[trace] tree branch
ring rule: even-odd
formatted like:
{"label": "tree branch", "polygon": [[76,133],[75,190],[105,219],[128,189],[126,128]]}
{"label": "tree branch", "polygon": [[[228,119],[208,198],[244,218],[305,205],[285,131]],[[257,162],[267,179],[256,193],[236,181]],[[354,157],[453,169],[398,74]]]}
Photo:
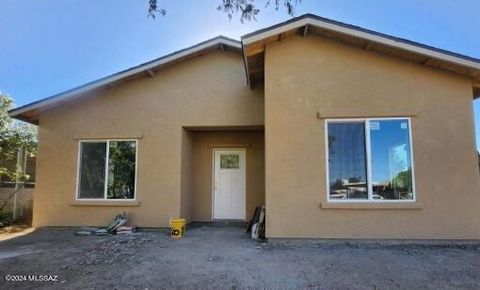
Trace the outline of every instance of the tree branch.
{"label": "tree branch", "polygon": [[[230,21],[234,15],[239,15],[239,20],[242,24],[246,21],[258,20],[255,18],[260,14],[260,9],[256,6],[260,2],[265,2],[264,8],[268,8],[272,5],[277,12],[282,5],[286,10],[289,16],[293,17],[295,14],[295,7],[300,4],[302,0],[222,0],[217,9],[217,10],[226,14]],[[163,8],[159,7],[158,0],[149,0],[148,16],[154,18],[158,15],[165,16],[167,11]]]}

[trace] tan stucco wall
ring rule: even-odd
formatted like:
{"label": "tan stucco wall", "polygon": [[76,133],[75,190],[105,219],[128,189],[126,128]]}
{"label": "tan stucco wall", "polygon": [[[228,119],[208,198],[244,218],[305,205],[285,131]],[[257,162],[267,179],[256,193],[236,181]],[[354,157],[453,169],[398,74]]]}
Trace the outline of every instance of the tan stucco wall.
{"label": "tan stucco wall", "polygon": [[[250,90],[246,85],[242,58],[240,53],[217,51],[163,69],[154,76],[128,81],[104,91],[69,102],[41,114],[40,120],[36,191],[33,221],[34,226],[106,225],[118,212],[127,211],[133,222],[139,226],[150,227],[167,226],[170,216],[178,216],[180,212],[188,214],[189,203],[181,203],[189,196],[188,175],[182,180],[181,174],[189,164],[189,136],[183,131],[182,126],[263,126],[264,99],[262,89]],[[78,146],[78,138],[134,138],[139,137],[137,195],[138,206],[85,206],[71,205],[75,198]]]}
{"label": "tan stucco wall", "polygon": [[[378,238],[480,238],[480,181],[475,146],[472,113],[472,96],[471,81],[457,76],[334,42],[314,36],[304,38],[296,36],[266,47],[265,70],[265,109],[266,179],[267,237]],[[412,116],[413,144],[417,196],[419,209],[323,209],[319,206],[326,196],[324,120],[317,118],[318,111],[322,117]]]}
{"label": "tan stucco wall", "polygon": [[213,171],[212,167],[213,153],[214,148],[245,148],[246,152],[246,219],[250,221],[256,206],[264,204],[265,190],[264,179],[264,131],[235,131],[233,132],[195,132],[192,159],[192,221],[212,221],[212,175]]}
{"label": "tan stucco wall", "polygon": [[180,207],[180,216],[187,219],[189,221],[191,221],[192,194],[192,162],[193,140],[193,132],[188,131],[184,129],[182,132],[181,174]]}

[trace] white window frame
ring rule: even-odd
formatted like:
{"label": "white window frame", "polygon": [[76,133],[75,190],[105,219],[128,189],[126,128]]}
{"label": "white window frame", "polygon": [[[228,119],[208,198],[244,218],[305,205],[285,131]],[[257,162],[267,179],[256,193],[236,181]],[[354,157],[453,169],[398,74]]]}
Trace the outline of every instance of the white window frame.
{"label": "white window frame", "polygon": [[[325,119],[325,152],[326,160],[325,158],[326,174],[326,186],[327,202],[332,203],[412,203],[416,202],[415,178],[413,144],[413,139],[411,121],[411,117],[379,117],[377,118],[345,118]],[[370,127],[370,122],[376,120],[380,121],[391,120],[404,120],[408,121],[409,133],[410,159],[411,163],[412,189],[413,199],[405,200],[389,200],[373,199],[372,175],[371,160],[371,150]],[[333,123],[347,123],[350,122],[363,123],[365,128],[365,140],[367,173],[367,181],[368,199],[330,199],[330,193],[329,168],[329,155],[328,132],[328,124]]]}
{"label": "white window frame", "polygon": [[[136,201],[137,197],[137,185],[138,163],[138,139],[83,139],[78,141],[77,171],[76,186],[75,201],[95,201],[118,202],[127,202]],[[109,157],[109,150],[110,142],[114,142],[117,141],[126,141],[135,142],[135,165],[134,198],[132,199],[107,199],[108,183]],[[81,155],[82,143],[99,143],[104,141],[106,144],[106,154],[105,175],[104,190],[104,194],[103,198],[80,198],[80,179]]]}

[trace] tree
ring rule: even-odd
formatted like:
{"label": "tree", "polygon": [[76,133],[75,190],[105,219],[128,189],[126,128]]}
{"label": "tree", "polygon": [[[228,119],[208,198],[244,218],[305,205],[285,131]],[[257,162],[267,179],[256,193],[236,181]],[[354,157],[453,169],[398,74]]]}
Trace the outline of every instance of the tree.
{"label": "tree", "polygon": [[408,168],[407,170],[399,172],[398,173],[393,179],[391,185],[392,186],[394,191],[403,192],[407,193],[412,191],[413,186],[412,181],[412,175],[411,168]]}
{"label": "tree", "polygon": [[[295,9],[297,5],[302,1],[300,0],[231,0],[222,0],[217,9],[217,10],[222,12],[226,14],[229,19],[232,19],[233,15],[241,14],[239,18],[240,22],[255,20],[260,11],[259,2],[264,4],[264,8],[268,7],[273,6],[275,10],[279,10],[281,6],[284,7],[289,15],[293,17],[295,13]],[[159,0],[148,0],[149,5],[148,12],[148,16],[154,18],[158,15],[165,16],[167,11],[163,8],[158,5]]]}
{"label": "tree", "polygon": [[21,149],[25,150],[31,154],[36,154],[37,134],[37,130],[35,126],[22,122],[11,119],[8,115],[8,110],[12,109],[14,105],[13,100],[7,95],[0,93],[0,176],[3,176],[12,179],[28,180],[28,176],[22,174],[19,168],[8,168],[5,164],[9,162],[16,161],[18,151]]}
{"label": "tree", "polygon": [[135,190],[134,179],[135,181],[135,165],[136,147],[135,142],[111,142],[109,150],[109,170],[113,171],[113,177],[110,184],[109,181],[107,192],[109,198],[132,198]]}

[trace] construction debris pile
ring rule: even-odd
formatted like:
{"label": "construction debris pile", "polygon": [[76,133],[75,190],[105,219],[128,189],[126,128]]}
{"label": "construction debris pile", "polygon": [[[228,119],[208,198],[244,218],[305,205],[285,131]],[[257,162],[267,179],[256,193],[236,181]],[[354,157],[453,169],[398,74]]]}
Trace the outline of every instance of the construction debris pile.
{"label": "construction debris pile", "polygon": [[103,228],[94,228],[84,227],[79,231],[75,232],[75,235],[86,236],[93,235],[102,236],[110,234],[119,234],[121,235],[130,234],[136,231],[136,226],[130,225],[132,226],[127,226],[126,224],[128,221],[126,213],[117,215],[111,223],[107,227]]}
{"label": "construction debris pile", "polygon": [[136,232],[137,227],[135,226],[121,226],[116,229],[116,234],[119,235],[132,234],[130,233]]}

